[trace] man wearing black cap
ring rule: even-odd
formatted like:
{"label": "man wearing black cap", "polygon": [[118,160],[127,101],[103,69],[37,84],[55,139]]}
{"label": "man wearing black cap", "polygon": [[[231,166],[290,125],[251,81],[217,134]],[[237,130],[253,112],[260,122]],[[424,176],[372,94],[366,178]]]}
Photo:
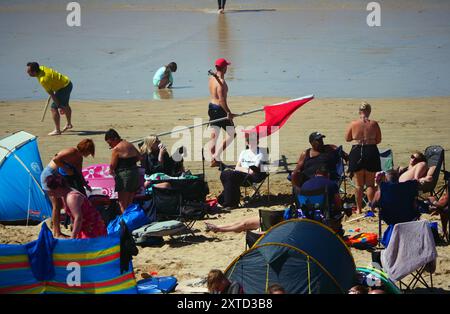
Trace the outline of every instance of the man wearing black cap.
{"label": "man wearing black cap", "polygon": [[[336,169],[336,165],[339,157],[337,154],[337,146],[329,144],[325,145],[323,141],[324,135],[319,132],[312,132],[309,137],[309,141],[312,147],[302,152],[298,160],[297,165],[292,174],[292,183],[295,188],[300,189],[304,182],[311,178],[315,175],[316,171],[321,165],[325,165],[329,173],[332,180],[337,180]],[[346,154],[344,152],[344,159]]]}

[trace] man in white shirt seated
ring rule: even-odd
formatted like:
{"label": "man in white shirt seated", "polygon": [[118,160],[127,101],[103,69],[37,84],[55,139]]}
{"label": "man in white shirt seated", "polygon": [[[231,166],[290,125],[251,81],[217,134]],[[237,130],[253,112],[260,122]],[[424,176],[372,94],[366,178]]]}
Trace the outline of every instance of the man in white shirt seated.
{"label": "man in white shirt seated", "polygon": [[248,136],[246,137],[247,149],[241,152],[236,166],[234,170],[228,170],[222,171],[220,178],[224,188],[223,192],[218,196],[218,203],[224,207],[234,208],[239,205],[240,195],[240,186],[247,180],[254,183],[261,182],[267,176],[263,169],[264,163],[268,161],[268,154],[266,148],[260,148],[258,145],[258,139],[254,140],[253,136],[250,141]]}

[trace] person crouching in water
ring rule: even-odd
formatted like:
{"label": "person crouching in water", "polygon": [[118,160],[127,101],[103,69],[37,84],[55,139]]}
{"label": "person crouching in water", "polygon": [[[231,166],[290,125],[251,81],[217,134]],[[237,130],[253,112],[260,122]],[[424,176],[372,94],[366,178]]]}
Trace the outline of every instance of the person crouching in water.
{"label": "person crouching in water", "polygon": [[44,179],[48,188],[48,194],[54,197],[61,198],[66,212],[70,217],[73,223],[73,228],[71,238],[74,239],[78,239],[93,238],[107,235],[106,227],[99,213],[89,201],[87,197],[77,190],[70,187],[64,178],[58,174],[53,174]]}

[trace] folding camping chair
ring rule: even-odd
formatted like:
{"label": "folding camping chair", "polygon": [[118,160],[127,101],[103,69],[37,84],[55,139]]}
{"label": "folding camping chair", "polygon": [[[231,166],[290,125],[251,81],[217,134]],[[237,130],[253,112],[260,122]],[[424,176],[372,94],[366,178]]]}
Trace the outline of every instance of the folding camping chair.
{"label": "folding camping chair", "polygon": [[446,174],[445,165],[445,161],[444,150],[441,146],[435,145],[434,146],[430,146],[426,148],[424,154],[426,158],[428,168],[435,167],[433,173],[432,177],[432,181],[426,183],[420,187],[421,192],[426,193],[430,193],[430,196],[435,196],[438,200],[442,195],[446,188],[445,184],[436,191],[436,188],[441,170]]}
{"label": "folding camping chair", "polygon": [[260,209],[259,211],[260,227],[260,231],[256,231],[246,230],[246,248],[251,248],[258,239],[262,236],[263,232],[265,232],[273,226],[283,221],[284,221],[284,210],[278,210]]}
{"label": "folding camping chair", "polygon": [[420,217],[420,213],[416,205],[418,194],[418,182],[412,180],[401,183],[397,183],[381,182],[380,187],[379,213],[378,217],[379,223],[379,242],[382,243],[382,241],[386,244],[387,240],[386,238],[382,240],[382,219],[388,225],[392,226],[398,223],[402,223],[416,220]]}
{"label": "folding camping chair", "polygon": [[301,189],[295,198],[296,203],[296,207],[299,213],[297,218],[305,218],[315,220],[324,223],[330,219],[331,215],[330,211],[330,207],[327,187],[325,187],[313,190],[309,190]]}
{"label": "folding camping chair", "polygon": [[153,187],[152,194],[152,205],[150,210],[156,210],[157,221],[177,220],[183,222],[190,234],[195,235],[192,229],[196,221],[203,218],[206,214],[206,208],[198,208],[198,210],[194,210],[188,211],[186,206],[184,205],[181,191],[177,189],[170,189]]}
{"label": "folding camping chair", "polygon": [[[433,235],[428,221],[414,221],[396,224],[393,229],[391,239],[386,249],[381,252],[381,265],[392,280],[399,281],[401,289],[406,290],[414,289],[420,282],[426,289],[433,289],[432,273],[436,270],[436,262],[437,254]],[[430,284],[428,284],[424,276],[426,271],[430,273]],[[407,283],[403,280],[410,274],[413,278]]]}
{"label": "folding camping chair", "polygon": [[[270,174],[269,170],[270,162],[267,160],[262,161],[260,166],[263,176],[261,180],[257,182],[250,181],[250,175],[247,175],[240,187],[244,187],[244,197],[241,203],[241,207],[245,207],[252,202],[263,197],[260,191],[264,183],[267,182],[267,202],[271,201],[270,200]],[[254,192],[250,195],[247,195],[247,189],[249,188]],[[269,153],[268,148],[264,148],[267,150],[267,157]]]}

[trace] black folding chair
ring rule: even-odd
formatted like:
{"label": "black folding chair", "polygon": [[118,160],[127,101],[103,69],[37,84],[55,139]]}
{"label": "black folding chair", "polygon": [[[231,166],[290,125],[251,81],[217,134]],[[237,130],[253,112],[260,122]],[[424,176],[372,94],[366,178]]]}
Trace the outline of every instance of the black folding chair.
{"label": "black folding chair", "polygon": [[445,183],[443,186],[436,190],[436,188],[439,178],[441,170],[444,174],[446,173],[445,166],[445,160],[444,149],[440,146],[434,145],[426,148],[424,154],[426,158],[428,168],[435,167],[432,177],[432,181],[424,184],[419,189],[424,193],[428,193],[432,196],[435,196],[438,200],[442,195],[446,188]]}
{"label": "black folding chair", "polygon": [[259,209],[260,231],[256,231],[246,230],[246,248],[251,248],[256,242],[263,234],[265,232],[273,226],[283,221],[284,221],[284,210],[279,210]]}
{"label": "black folding chair", "polygon": [[193,227],[197,220],[204,218],[207,213],[205,208],[190,212],[186,210],[185,203],[184,205],[181,191],[177,189],[159,188],[153,186],[152,193],[152,203],[151,210],[156,210],[157,221],[176,220],[183,222],[190,234],[194,235]]}
{"label": "black folding chair", "polygon": [[[266,196],[267,198],[267,202],[271,201],[270,200],[270,173],[268,167],[270,166],[270,162],[267,160],[263,160],[265,161],[261,161],[260,167],[261,173],[261,178],[256,183],[252,179],[249,173],[241,185],[241,187],[244,187],[244,194],[243,201],[241,204],[242,207],[244,207],[258,199],[262,199],[264,197],[261,193],[261,189],[265,182],[267,182],[267,192]],[[252,191],[252,195],[247,195],[247,190],[249,187]],[[265,147],[267,156],[269,155],[269,150]]]}

